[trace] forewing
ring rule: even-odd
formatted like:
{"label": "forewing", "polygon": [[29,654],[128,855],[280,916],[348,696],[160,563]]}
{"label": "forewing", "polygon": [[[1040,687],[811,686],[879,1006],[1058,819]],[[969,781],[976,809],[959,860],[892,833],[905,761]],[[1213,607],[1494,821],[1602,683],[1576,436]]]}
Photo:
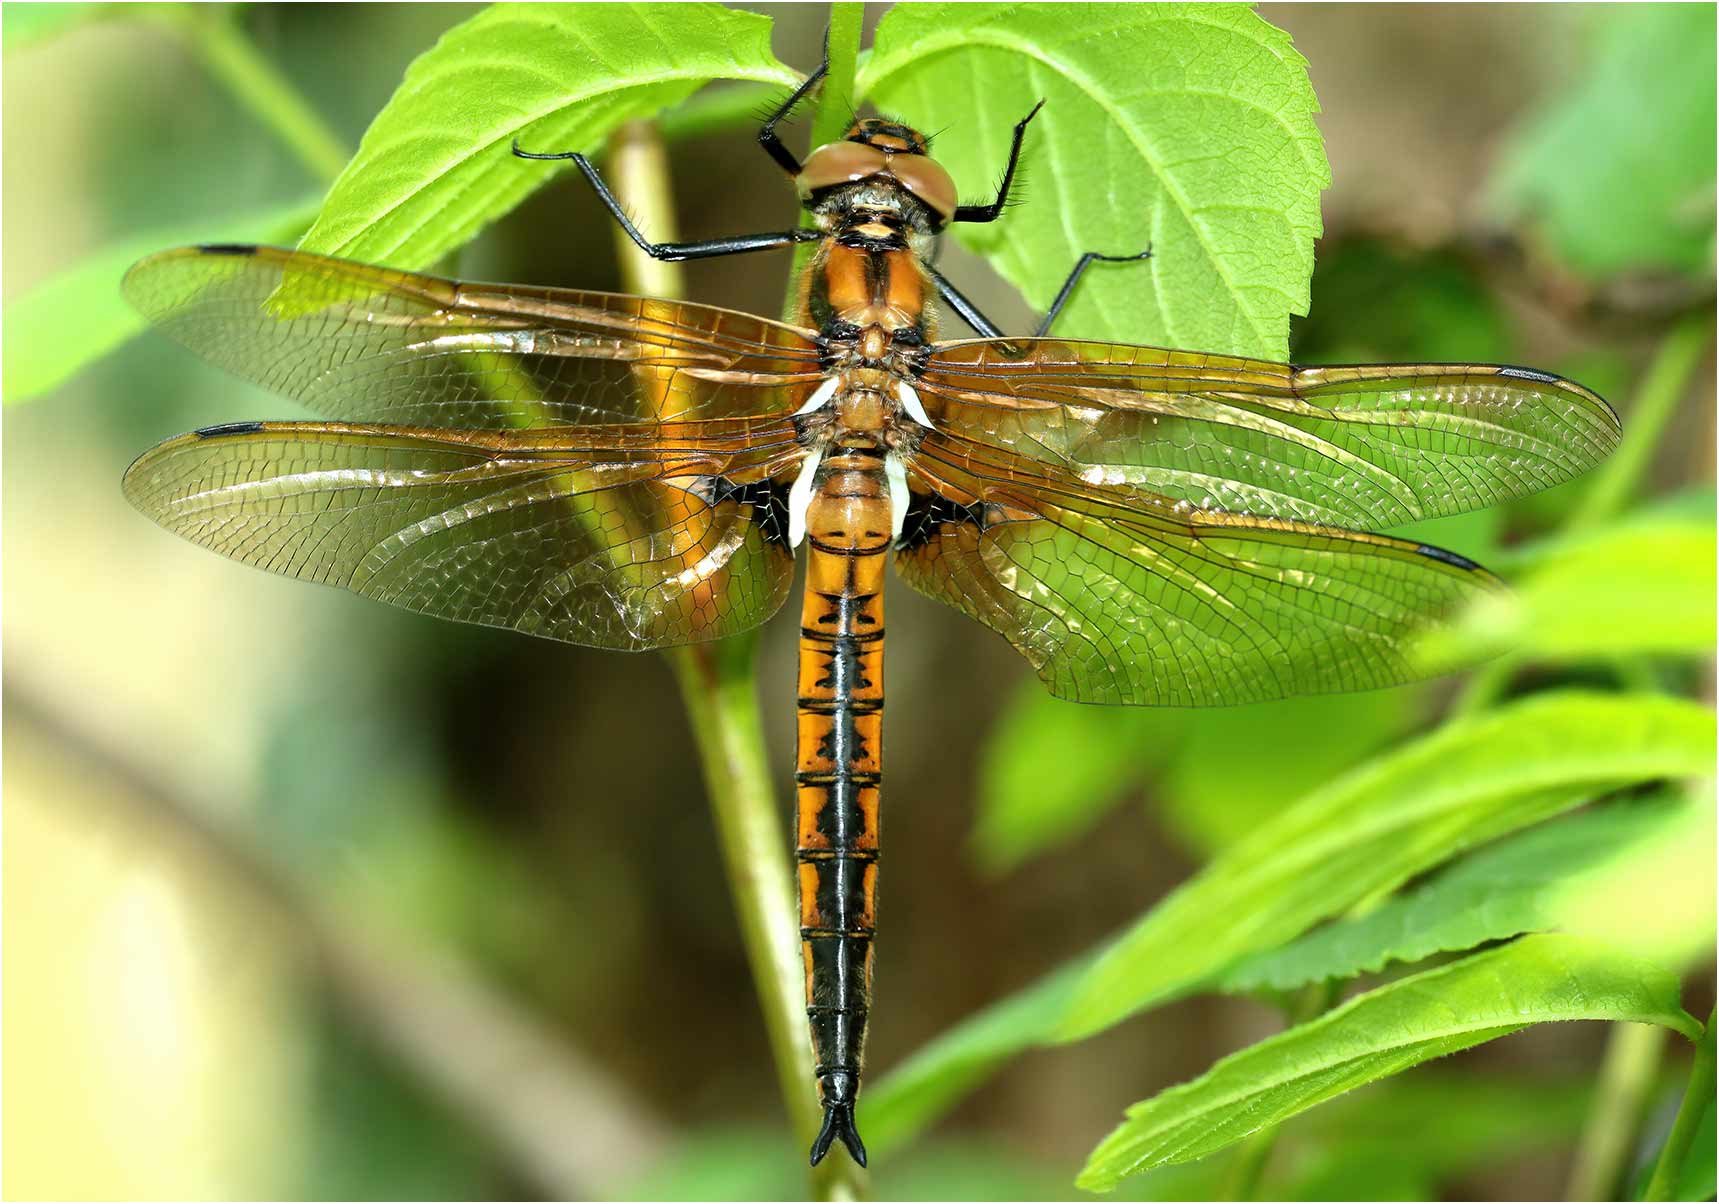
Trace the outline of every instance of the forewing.
{"label": "forewing", "polygon": [[163,332],[214,364],[331,417],[349,421],[490,430],[641,422],[659,418],[715,419],[793,413],[821,380],[810,332],[748,315],[693,304],[572,290],[464,283],[275,248],[218,245],[177,249],[152,256],[133,266],[124,283],[126,297]]}
{"label": "forewing", "polygon": [[126,495],[139,510],[176,533],[234,559],[284,575],[336,586],[417,612],[604,648],[648,649],[719,638],[760,625],[783,603],[793,578],[782,496],[769,477],[791,471],[801,454],[790,423],[675,423],[610,429],[576,444],[560,434],[499,436],[325,423],[247,423],[215,428],[167,441],[136,460],[125,477]]}
{"label": "forewing", "polygon": [[1370,530],[1475,509],[1560,483],[1592,467],[1616,446],[1621,428],[1605,401],[1575,383],[1528,369],[1479,365],[1397,365],[1299,368],[1262,361],[1134,346],[1041,339],[969,341],[938,346],[917,388],[937,429],[1048,465],[1096,485],[1128,485],[1194,508]]}
{"label": "forewing", "polygon": [[1417,637],[1497,582],[1481,568],[1448,552],[1408,542],[1301,523],[1186,510],[1129,489],[1094,490],[1067,476],[1011,471],[943,455],[929,437],[909,474],[915,498],[895,561],[907,583],[996,630],[1031,662],[1054,695],[1080,702],[1172,706],[1221,705],[1393,685],[1421,675],[1411,650]]}

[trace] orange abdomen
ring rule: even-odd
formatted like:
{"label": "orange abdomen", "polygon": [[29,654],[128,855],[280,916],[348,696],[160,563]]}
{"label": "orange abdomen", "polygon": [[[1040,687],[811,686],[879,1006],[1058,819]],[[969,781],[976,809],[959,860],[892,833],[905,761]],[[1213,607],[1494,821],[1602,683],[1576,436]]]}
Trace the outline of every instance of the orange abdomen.
{"label": "orange abdomen", "polygon": [[814,1159],[839,1135],[863,1163],[852,1114],[862,1072],[865,1029],[870,1006],[882,749],[883,568],[891,537],[890,506],[881,456],[868,450],[833,455],[822,464],[807,515],[808,565],[800,636],[796,781],[797,804],[796,847],[807,1010],[826,1121]]}

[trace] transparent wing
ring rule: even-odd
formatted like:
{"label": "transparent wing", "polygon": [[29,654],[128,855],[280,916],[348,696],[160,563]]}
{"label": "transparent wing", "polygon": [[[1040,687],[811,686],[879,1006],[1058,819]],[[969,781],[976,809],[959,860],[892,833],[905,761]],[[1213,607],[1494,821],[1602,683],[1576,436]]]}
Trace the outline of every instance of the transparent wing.
{"label": "transparent wing", "polygon": [[153,255],[134,266],[125,278],[124,293],[161,331],[218,366],[339,420],[491,430],[639,422],[659,418],[713,419],[793,413],[821,380],[812,333],[750,315],[686,303],[559,289],[464,283],[269,247],[189,247]]}
{"label": "transparent wing", "polygon": [[1562,482],[1595,465],[1617,445],[1618,418],[1601,398],[1575,383],[1528,369],[1480,365],[1399,365],[1299,368],[1269,362],[1135,346],[1042,339],[969,341],[938,345],[918,386],[923,405],[940,430],[1062,470],[1090,484],[1133,486],[1190,507],[1370,530],[1478,508]]}
{"label": "transparent wing", "polygon": [[417,612],[598,647],[637,650],[715,639],[757,626],[779,609],[791,585],[793,559],[786,542],[785,492],[770,478],[793,469],[801,455],[791,423],[730,421],[603,428],[598,431],[496,435],[325,423],[241,423],[171,439],[139,457],[125,476],[126,495],[139,510],[179,535],[234,559],[284,575],[336,586]]}
{"label": "transparent wing", "polygon": [[1485,570],[1453,554],[1419,544],[1290,521],[1193,510],[1126,488],[1096,489],[1069,475],[949,454],[940,440],[928,436],[909,472],[915,499],[896,557],[897,570],[910,585],[998,631],[1033,664],[1054,695],[1079,702],[1183,706],[1236,704],[1302,694],[1377,688],[1421,676],[1410,651],[1416,638],[1476,595],[1499,586]]}

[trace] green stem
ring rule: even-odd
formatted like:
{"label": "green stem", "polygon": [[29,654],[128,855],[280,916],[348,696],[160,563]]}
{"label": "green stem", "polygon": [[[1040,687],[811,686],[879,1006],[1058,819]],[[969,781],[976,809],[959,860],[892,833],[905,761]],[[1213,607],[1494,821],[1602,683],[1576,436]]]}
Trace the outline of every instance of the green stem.
{"label": "green stem", "polygon": [[1697,1046],[1690,1071],[1687,1088],[1672,1128],[1658,1159],[1644,1196],[1646,1201],[1667,1201],[1673,1199],[1680,1171],[1697,1140],[1713,1140],[1709,1111],[1714,1103],[1716,1083],[1715,1068],[1715,1024],[1719,1019],[1719,1008],[1710,1014],[1706,1030]]}
{"label": "green stem", "polygon": [[1578,1148],[1565,1198],[1572,1201],[1610,1200],[1619,1198],[1617,1192],[1639,1132],[1644,1108],[1657,1072],[1668,1030],[1656,1025],[1618,1023],[1611,1026],[1595,1098]]}
{"label": "green stem", "polygon": [[310,172],[326,182],[332,182],[344,168],[350,155],[343,143],[285,76],[261,53],[240,26],[234,8],[208,12],[195,8],[175,23],[188,35],[209,71],[250,110],[254,117],[280,138]]}
{"label": "green stem", "polygon": [[669,652],[699,749],[727,872],[762,1010],[781,1091],[800,1144],[808,1147],[817,1133],[819,1118],[813,1061],[807,1035],[793,883],[786,853],[787,835],[777,813],[772,778],[767,766],[757,689],[754,636]]}
{"label": "green stem", "polygon": [[1621,444],[1597,476],[1582,503],[1568,521],[1565,529],[1574,531],[1594,526],[1624,509],[1651,464],[1665,428],[1704,356],[1713,326],[1710,313],[1702,310],[1682,318],[1660,344],[1637,392]]}
{"label": "green stem", "polygon": [[[864,11],[863,3],[838,2],[830,5],[828,40],[829,69],[820,88],[817,108],[810,130],[809,149],[840,140],[846,131],[846,124],[854,108],[856,66]],[[796,322],[799,303],[798,286],[817,248],[817,243],[796,246],[783,313],[785,321]],[[812,214],[802,211],[800,224],[806,228],[812,225]]]}
{"label": "green stem", "polygon": [[[1231,1158],[1219,1198],[1236,1201],[1248,1201],[1256,1199],[1279,1132],[1279,1127],[1275,1125],[1255,1132],[1244,1140]],[[1308,985],[1299,995],[1289,1010],[1289,1029],[1313,1020],[1333,1006],[1340,995],[1340,983],[1334,979]]]}
{"label": "green stem", "polygon": [[[755,633],[713,643],[670,650],[667,654],[677,679],[698,747],[721,849],[784,1103],[800,1147],[810,1148],[821,1119],[805,1015],[804,973],[800,958],[794,881],[767,756],[757,690]],[[652,126],[630,122],[611,137],[606,173],[618,198],[645,226],[669,241],[678,236],[667,157]],[[624,285],[630,292],[669,299],[685,295],[681,266],[650,259],[616,229]],[[857,1199],[858,1169],[845,1158],[835,1156],[811,1172],[814,1199]]]}

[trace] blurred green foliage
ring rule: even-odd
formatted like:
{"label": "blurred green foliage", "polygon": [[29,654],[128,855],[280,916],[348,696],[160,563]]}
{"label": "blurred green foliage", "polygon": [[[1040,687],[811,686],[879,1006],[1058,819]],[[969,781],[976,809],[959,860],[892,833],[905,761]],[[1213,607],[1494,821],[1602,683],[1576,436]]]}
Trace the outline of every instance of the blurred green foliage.
{"label": "blurred green foliage", "polygon": [[1624,272],[1667,270],[1709,278],[1713,271],[1715,199],[1715,110],[1712,101],[1716,36],[1714,9],[1709,5],[1651,4],[1616,10],[1590,9],[1591,55],[1517,132],[1492,183],[1492,203],[1505,218],[1522,221],[1543,234],[1555,254],[1581,275],[1602,278]]}

